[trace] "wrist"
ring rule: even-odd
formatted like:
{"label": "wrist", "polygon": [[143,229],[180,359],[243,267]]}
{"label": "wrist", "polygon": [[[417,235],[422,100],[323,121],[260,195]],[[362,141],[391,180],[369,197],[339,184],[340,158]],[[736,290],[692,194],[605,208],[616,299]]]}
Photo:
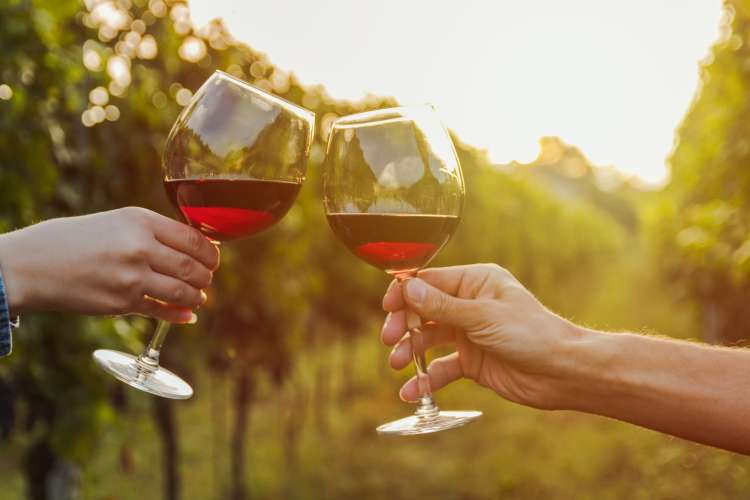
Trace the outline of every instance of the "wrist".
{"label": "wrist", "polygon": [[553,378],[555,386],[553,402],[554,409],[574,410],[591,412],[614,394],[618,386],[617,381],[620,377],[617,359],[618,351],[617,345],[620,335],[601,332],[576,325],[565,320],[559,352],[557,356],[560,362]]}
{"label": "wrist", "polygon": [[30,285],[32,281],[24,269],[23,261],[25,253],[20,245],[22,237],[21,230],[0,235],[0,271],[5,287],[5,293],[11,315],[17,315],[27,311],[31,307],[30,300],[31,296]]}

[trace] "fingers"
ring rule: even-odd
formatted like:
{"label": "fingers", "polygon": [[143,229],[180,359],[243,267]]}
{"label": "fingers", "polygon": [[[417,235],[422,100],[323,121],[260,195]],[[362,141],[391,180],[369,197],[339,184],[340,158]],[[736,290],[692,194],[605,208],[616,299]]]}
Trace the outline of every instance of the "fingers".
{"label": "fingers", "polygon": [[433,268],[421,270],[418,274],[419,278],[448,294],[456,296],[463,281],[469,275],[476,275],[479,269],[479,265],[463,265],[459,266],[454,266],[439,268]]}
{"label": "fingers", "polygon": [[174,306],[193,309],[198,307],[204,304],[206,300],[206,295],[203,291],[175,278],[157,273],[149,273],[144,284],[144,288],[145,294],[154,299]]}
{"label": "fingers", "polygon": [[381,333],[381,340],[385,345],[392,346],[396,344],[405,334],[407,330],[405,310],[390,312],[386,317]]}
{"label": "fingers", "polygon": [[219,251],[216,245],[212,244],[204,235],[197,230],[189,226],[165,217],[155,214],[158,216],[150,218],[153,226],[154,233],[158,241],[176,250],[186,254],[197,260],[210,270],[216,270],[219,264]]}
{"label": "fingers", "polygon": [[149,256],[149,264],[152,270],[158,273],[176,278],[189,284],[196,288],[201,289],[207,288],[210,284],[212,280],[212,271],[199,261],[186,254],[164,245],[158,245],[158,248],[154,249]]}
{"label": "fingers", "polygon": [[382,306],[385,311],[391,312],[401,310],[406,306],[403,298],[402,287],[400,283],[396,280],[393,280],[389,286],[385,294],[382,302]]}
{"label": "fingers", "polygon": [[518,283],[515,277],[507,270],[496,264],[473,264],[467,265],[426,269],[419,272],[418,277],[438,289],[450,295],[462,298],[476,298],[484,296],[491,296],[494,292],[503,290],[509,286]]}
{"label": "fingers", "polygon": [[[423,348],[427,350],[433,347],[451,343],[455,341],[455,336],[453,330],[448,327],[440,325],[426,325],[422,327],[423,341]],[[391,367],[395,369],[402,369],[409,365],[413,359],[412,350],[412,344],[409,336],[404,336],[401,340],[391,352],[389,359]]]}
{"label": "fingers", "polygon": [[419,278],[414,278],[406,281],[402,284],[404,291],[403,295],[409,308],[423,318],[427,320],[439,322],[469,330],[485,321],[487,316],[486,303],[481,300],[471,300],[456,298],[432,286]]}
{"label": "fingers", "polygon": [[[514,286],[519,286],[518,282],[510,272],[495,264],[475,264],[469,265],[426,269],[418,272],[418,278],[435,288],[451,296],[466,299],[495,297],[499,293]],[[390,312],[399,310],[404,308],[406,304],[403,297],[403,289],[407,280],[400,283],[394,280],[389,287],[384,296],[382,305],[384,310]]]}
{"label": "fingers", "polygon": [[[431,388],[433,392],[438,390],[450,383],[463,377],[463,373],[457,352],[452,353],[452,354],[433,360],[428,367],[428,372]],[[399,395],[402,400],[409,402],[414,402],[418,400],[420,395],[418,388],[416,376],[407,381],[401,389]]]}
{"label": "fingers", "polygon": [[194,324],[197,320],[197,316],[193,313],[191,309],[178,307],[163,303],[145,296],[142,302],[134,312],[146,316],[168,321],[169,323],[186,324]]}

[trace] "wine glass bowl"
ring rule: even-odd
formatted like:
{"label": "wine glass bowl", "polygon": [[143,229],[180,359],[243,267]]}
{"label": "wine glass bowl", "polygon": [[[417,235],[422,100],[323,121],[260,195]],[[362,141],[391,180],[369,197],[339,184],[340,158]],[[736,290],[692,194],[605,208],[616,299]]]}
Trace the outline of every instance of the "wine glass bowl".
{"label": "wine glass bowl", "polygon": [[192,100],[179,116],[168,137],[163,156],[165,186],[172,202],[188,223],[199,229],[214,241],[225,241],[254,234],[271,226],[285,214],[294,202],[305,176],[307,159],[314,132],[314,114],[290,102],[256,88],[228,74],[218,71],[197,92]]}
{"label": "wine glass bowl", "polygon": [[[305,177],[307,160],[314,133],[314,114],[277,96],[270,94],[224,72],[216,71],[201,87],[180,114],[170,132],[163,153],[164,187],[172,203],[188,223],[216,243],[253,235],[270,227],[284,216],[295,200]],[[118,379],[141,390],[167,398],[186,399],[193,394],[192,388],[176,375],[159,365],[160,350],[170,324],[160,320],[153,338],[140,356],[109,350],[96,350],[93,357],[103,369]]]}
{"label": "wine glass bowl", "polygon": [[166,179],[225,177],[280,180],[301,182],[305,176],[307,157],[314,133],[314,117],[313,113],[279,97],[257,88],[240,79],[221,71],[216,71],[195,94],[190,102],[179,115],[169,134],[163,153],[164,174]]}
{"label": "wine glass bowl", "polygon": [[[415,276],[419,269],[427,265],[448,241],[457,228],[462,212],[465,189],[459,161],[450,136],[439,120],[432,105],[382,109],[344,117],[333,123],[329,136],[324,173],[324,203],[329,224],[335,234],[354,255],[402,281]],[[431,433],[464,425],[481,416],[480,412],[441,412],[434,403],[429,386],[421,332],[421,319],[414,313],[407,310],[407,320],[421,396],[415,415],[378,427],[378,433],[402,435]]]}
{"label": "wine glass bowl", "polygon": [[335,121],[330,132],[324,176],[325,192],[324,202],[329,222],[334,232],[355,255],[392,275],[409,276],[428,263],[447,242],[457,227],[463,206],[464,184],[456,154],[449,136],[436,117],[431,106],[384,109],[348,116]]}

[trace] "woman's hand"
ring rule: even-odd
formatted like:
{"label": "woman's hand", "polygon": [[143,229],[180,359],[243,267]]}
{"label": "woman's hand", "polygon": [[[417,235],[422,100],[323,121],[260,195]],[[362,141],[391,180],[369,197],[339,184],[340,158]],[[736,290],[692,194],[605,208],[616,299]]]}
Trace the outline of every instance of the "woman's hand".
{"label": "woman's hand", "polygon": [[177,323],[191,322],[192,309],[204,304],[206,296],[202,289],[208,287],[219,262],[219,251],[198,230],[143,208],[129,207],[110,211],[77,217],[53,219],[0,236],[0,262],[11,312],[15,314],[34,310],[56,310],[98,315],[137,313]]}
{"label": "woman's hand", "polygon": [[[411,346],[407,332],[405,307],[422,316],[425,348],[446,344],[455,345],[456,352],[432,361],[428,370],[433,391],[463,377],[470,378],[510,400],[539,408],[555,408],[561,406],[565,372],[571,361],[565,359],[567,346],[581,339],[584,333],[567,321],[548,310],[506,270],[496,265],[483,264],[423,270],[416,278],[392,283],[383,300],[383,308],[389,312],[382,331],[382,340],[387,345],[395,345],[390,357],[391,367],[401,370],[412,360]],[[411,402],[418,398],[417,378],[412,378],[401,389],[401,398]]]}

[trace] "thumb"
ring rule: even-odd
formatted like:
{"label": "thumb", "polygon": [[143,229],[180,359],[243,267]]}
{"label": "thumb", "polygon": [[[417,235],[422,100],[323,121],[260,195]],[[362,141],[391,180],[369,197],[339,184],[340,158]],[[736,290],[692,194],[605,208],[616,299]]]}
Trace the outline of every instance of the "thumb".
{"label": "thumb", "polygon": [[477,306],[476,301],[456,298],[432,286],[418,278],[412,278],[404,281],[403,291],[404,297],[408,307],[424,319],[438,322],[466,329],[477,323]]}

